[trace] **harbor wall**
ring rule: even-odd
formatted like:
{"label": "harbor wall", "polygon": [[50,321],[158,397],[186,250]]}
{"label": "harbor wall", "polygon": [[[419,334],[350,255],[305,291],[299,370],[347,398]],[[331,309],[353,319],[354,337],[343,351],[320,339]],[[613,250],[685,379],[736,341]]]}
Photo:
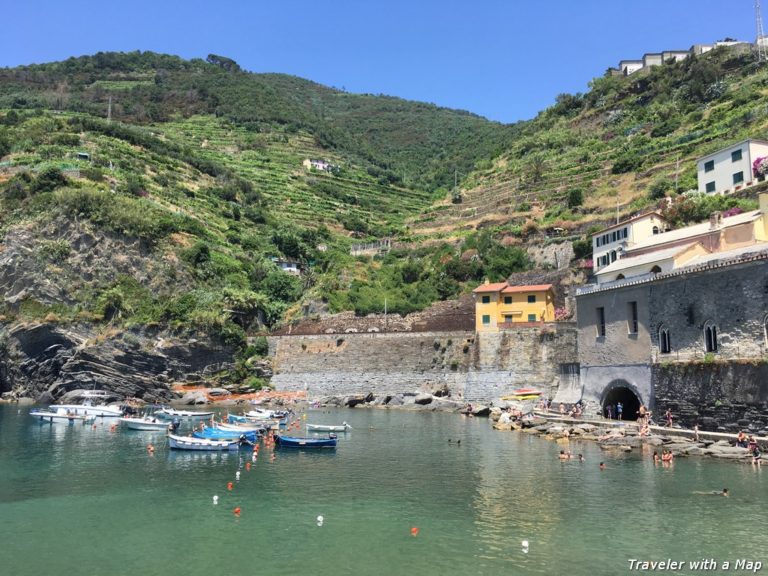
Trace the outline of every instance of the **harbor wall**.
{"label": "harbor wall", "polygon": [[498,332],[477,334],[473,331],[339,334],[292,336],[276,336],[268,338],[273,362],[272,384],[279,390],[305,390],[312,396],[365,394],[372,393],[378,396],[410,391],[431,392],[442,390],[470,402],[489,402],[519,387],[534,386],[554,395],[562,380],[571,385],[574,375],[578,379],[575,326],[569,323],[555,327],[521,327]]}

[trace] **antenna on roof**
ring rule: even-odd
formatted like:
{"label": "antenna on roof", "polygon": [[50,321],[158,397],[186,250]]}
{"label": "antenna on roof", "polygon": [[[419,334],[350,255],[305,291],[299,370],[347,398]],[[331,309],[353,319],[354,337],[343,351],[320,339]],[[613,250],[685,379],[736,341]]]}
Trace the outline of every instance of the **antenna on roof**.
{"label": "antenna on roof", "polygon": [[760,4],[760,0],[755,0],[755,12],[757,36],[756,41],[757,55],[758,63],[762,63],[768,61],[768,50],[766,47],[766,39],[763,28]]}

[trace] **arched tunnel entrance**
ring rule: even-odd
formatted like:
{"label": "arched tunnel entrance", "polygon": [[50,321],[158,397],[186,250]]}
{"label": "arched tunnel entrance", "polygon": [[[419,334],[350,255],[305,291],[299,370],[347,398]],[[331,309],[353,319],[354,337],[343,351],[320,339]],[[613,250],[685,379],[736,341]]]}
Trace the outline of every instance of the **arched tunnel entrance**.
{"label": "arched tunnel entrance", "polygon": [[622,419],[628,421],[635,421],[638,417],[638,413],[641,402],[637,395],[626,381],[618,381],[609,385],[604,394],[603,399],[601,403],[604,415],[608,414],[608,406],[611,406],[612,418],[617,419],[617,404],[621,403],[623,408],[622,415]]}

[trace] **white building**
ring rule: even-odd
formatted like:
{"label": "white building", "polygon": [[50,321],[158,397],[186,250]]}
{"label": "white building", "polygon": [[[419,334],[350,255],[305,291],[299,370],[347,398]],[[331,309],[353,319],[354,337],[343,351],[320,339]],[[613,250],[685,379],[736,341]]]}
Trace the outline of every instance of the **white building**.
{"label": "white building", "polygon": [[612,226],[608,227],[593,235],[593,269],[595,273],[619,259],[625,250],[649,237],[666,231],[670,226],[667,222],[659,213],[651,212],[624,221]]}
{"label": "white building", "polygon": [[697,161],[697,172],[698,190],[703,193],[725,193],[737,190],[751,183],[755,178],[752,171],[752,166],[756,159],[768,156],[768,141],[748,139],[725,148],[703,157]]}
{"label": "white building", "polygon": [[630,75],[639,70],[643,68],[643,60],[621,60],[619,63],[619,69],[622,74],[626,76]]}

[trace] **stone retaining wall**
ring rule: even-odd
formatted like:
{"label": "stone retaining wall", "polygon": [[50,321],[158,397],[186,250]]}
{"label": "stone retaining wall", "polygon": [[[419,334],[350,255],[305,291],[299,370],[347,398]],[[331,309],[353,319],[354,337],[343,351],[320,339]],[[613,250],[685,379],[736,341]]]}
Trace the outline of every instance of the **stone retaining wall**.
{"label": "stone retaining wall", "polygon": [[279,390],[307,390],[310,396],[317,396],[373,393],[378,396],[406,391],[432,392],[446,388],[451,395],[472,402],[488,402],[524,385],[540,387],[553,395],[564,373],[564,378],[572,378],[571,368],[576,362],[576,334],[574,325],[564,324],[553,330],[527,327],[477,335],[470,331],[347,334],[269,337],[269,341],[274,367],[273,385]]}
{"label": "stone retaining wall", "polygon": [[732,362],[704,363],[657,364],[652,367],[652,377],[655,395],[655,419],[660,422],[666,409],[671,409],[675,422],[689,428],[698,423],[701,429],[722,432],[736,432],[741,429],[764,435],[768,432],[768,362]]}

